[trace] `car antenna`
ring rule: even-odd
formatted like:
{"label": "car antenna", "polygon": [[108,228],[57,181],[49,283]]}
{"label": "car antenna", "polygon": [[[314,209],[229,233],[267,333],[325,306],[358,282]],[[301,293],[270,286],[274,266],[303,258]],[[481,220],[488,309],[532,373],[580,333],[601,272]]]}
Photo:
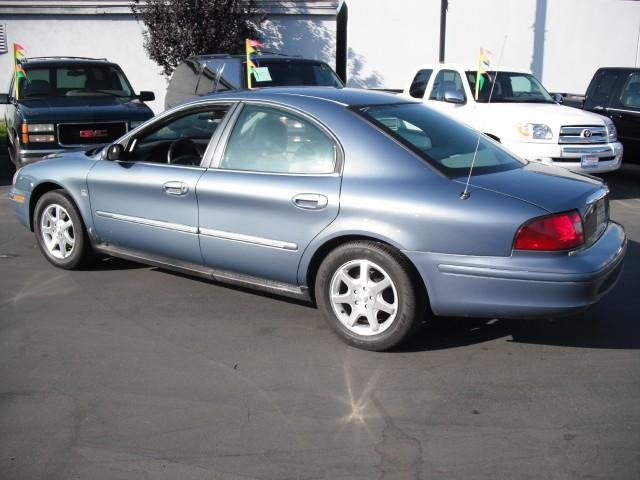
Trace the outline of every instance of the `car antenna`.
{"label": "car antenna", "polygon": [[[478,136],[476,145],[470,168],[464,191],[460,195],[460,200],[467,200],[470,196],[469,188],[470,180],[474,166],[477,155],[482,134],[482,132],[478,131]],[[491,101],[493,92],[497,81],[497,77],[501,63],[503,53],[507,38],[508,35],[505,35],[497,65],[495,70],[494,77],[489,95],[487,102],[487,105],[489,105]],[[490,79],[490,73],[488,73]]]}

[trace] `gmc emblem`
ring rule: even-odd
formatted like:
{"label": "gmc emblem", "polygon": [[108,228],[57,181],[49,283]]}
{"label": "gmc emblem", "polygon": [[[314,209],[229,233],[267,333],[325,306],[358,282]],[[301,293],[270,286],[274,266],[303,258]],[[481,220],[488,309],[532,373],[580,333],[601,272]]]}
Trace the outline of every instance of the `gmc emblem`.
{"label": "gmc emblem", "polygon": [[81,138],[85,139],[100,138],[108,137],[108,131],[106,130],[80,130],[79,134]]}

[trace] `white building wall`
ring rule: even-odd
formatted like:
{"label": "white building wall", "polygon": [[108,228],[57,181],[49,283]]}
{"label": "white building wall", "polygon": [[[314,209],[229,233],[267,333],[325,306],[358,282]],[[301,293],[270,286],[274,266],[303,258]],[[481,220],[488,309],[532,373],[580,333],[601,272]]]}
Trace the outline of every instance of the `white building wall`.
{"label": "white building wall", "polygon": [[[450,0],[447,18],[446,62],[477,64],[479,47],[484,47],[494,51],[494,66],[500,61],[502,67],[532,72],[539,77],[548,90],[583,94],[595,70],[602,66],[640,66],[640,2],[628,0]],[[349,11],[348,45],[362,60],[366,73],[376,72],[374,76],[359,75],[348,83],[372,87],[402,88],[415,64],[438,62],[439,39],[440,0],[346,0]]]}
{"label": "white building wall", "polygon": [[[156,114],[163,110],[167,81],[157,64],[148,58],[143,46],[143,26],[131,15],[119,15],[101,14],[97,15],[20,15],[3,17],[0,22],[6,24],[9,47],[14,42],[22,45],[29,56],[81,56],[107,59],[120,65],[129,79],[135,91],[146,90],[154,91],[157,100],[147,103]],[[263,25],[264,48],[289,54],[321,59],[334,66],[335,62],[335,15],[292,15],[272,14]],[[0,92],[7,92],[13,69],[13,58],[10,52],[0,56]]]}

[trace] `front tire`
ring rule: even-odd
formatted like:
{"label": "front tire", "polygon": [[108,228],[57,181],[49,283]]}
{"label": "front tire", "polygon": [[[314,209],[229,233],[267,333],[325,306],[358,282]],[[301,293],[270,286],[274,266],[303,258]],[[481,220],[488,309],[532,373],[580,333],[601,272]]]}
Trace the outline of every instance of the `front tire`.
{"label": "front tire", "polygon": [[368,350],[381,351],[390,349],[400,344],[412,333],[424,316],[426,300],[419,281],[416,277],[407,259],[398,252],[385,244],[372,241],[353,241],[340,246],[331,252],[321,264],[315,281],[315,292],[317,304],[331,328],[348,344]]}
{"label": "front tire", "polygon": [[58,267],[69,270],[78,268],[87,263],[91,256],[92,252],[83,222],[77,209],[67,194],[60,190],[54,190],[43,195],[37,202],[34,215],[34,230],[38,244],[42,252],[49,262]]}

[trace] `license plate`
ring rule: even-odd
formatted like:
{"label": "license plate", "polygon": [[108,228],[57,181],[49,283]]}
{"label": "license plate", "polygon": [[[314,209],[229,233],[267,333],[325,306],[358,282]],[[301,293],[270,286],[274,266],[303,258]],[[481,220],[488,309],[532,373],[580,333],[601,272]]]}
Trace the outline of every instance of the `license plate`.
{"label": "license plate", "polygon": [[586,168],[588,168],[597,167],[599,162],[599,158],[595,155],[583,155],[581,158],[581,167]]}

